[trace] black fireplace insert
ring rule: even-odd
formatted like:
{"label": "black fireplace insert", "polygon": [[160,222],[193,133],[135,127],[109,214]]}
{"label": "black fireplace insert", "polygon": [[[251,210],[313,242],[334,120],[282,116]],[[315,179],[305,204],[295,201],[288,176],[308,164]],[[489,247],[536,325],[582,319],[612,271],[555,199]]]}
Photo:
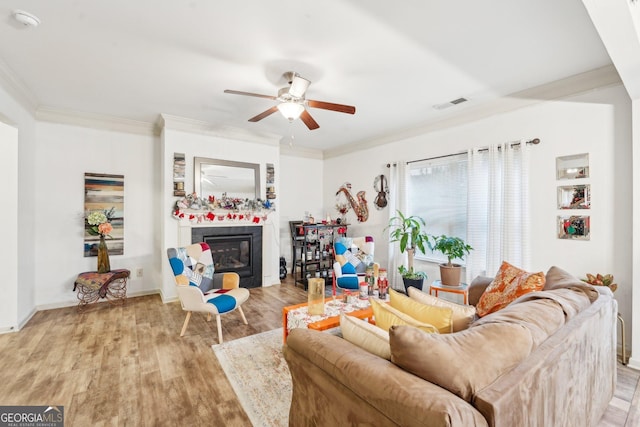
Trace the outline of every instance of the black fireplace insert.
{"label": "black fireplace insert", "polygon": [[262,286],[262,227],[256,226],[232,226],[228,227],[192,227],[192,243],[205,242],[210,246],[214,262],[215,272],[235,272],[240,275],[240,287],[251,288]]}

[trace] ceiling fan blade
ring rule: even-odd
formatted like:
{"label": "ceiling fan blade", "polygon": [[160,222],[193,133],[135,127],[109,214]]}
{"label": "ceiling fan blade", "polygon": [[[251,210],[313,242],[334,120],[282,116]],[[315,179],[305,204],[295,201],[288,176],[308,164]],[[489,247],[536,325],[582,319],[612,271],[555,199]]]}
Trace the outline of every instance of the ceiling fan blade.
{"label": "ceiling fan blade", "polygon": [[265,95],[247,92],[232,90],[224,90],[224,93],[240,95],[257,97],[269,99],[273,100],[277,100],[275,96]]}
{"label": "ceiling fan blade", "polygon": [[351,114],[355,114],[356,108],[353,106],[346,105],[312,100],[307,100],[308,107],[324,109],[334,111]]}
{"label": "ceiling fan blade", "polygon": [[311,116],[306,109],[302,112],[300,118],[310,130],[313,130],[319,128],[319,126],[317,122]]}
{"label": "ceiling fan blade", "polygon": [[289,94],[297,98],[302,98],[311,82],[310,81],[299,76],[295,75],[293,78],[289,91]]}
{"label": "ceiling fan blade", "polygon": [[269,109],[253,117],[248,120],[250,122],[256,122],[265,118],[277,111],[278,111],[277,106],[274,106]]}

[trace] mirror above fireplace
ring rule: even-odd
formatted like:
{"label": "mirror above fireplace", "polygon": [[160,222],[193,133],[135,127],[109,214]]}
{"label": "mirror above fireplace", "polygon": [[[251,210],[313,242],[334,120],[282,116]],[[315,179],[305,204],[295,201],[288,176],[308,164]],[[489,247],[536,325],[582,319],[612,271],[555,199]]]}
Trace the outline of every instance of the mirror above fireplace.
{"label": "mirror above fireplace", "polygon": [[194,190],[201,197],[206,198],[211,195],[219,199],[224,192],[229,197],[248,199],[252,200],[261,198],[260,175],[260,165],[252,163],[239,162],[199,157],[194,157]]}

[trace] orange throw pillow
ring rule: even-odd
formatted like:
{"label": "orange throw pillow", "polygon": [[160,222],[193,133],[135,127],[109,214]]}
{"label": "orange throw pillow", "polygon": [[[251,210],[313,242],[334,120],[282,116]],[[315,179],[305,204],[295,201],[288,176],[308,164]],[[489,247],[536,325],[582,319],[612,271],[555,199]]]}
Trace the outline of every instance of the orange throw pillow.
{"label": "orange throw pillow", "polygon": [[482,317],[505,307],[519,297],[530,292],[542,290],[545,284],[545,277],[543,272],[533,273],[529,273],[504,261],[494,279],[481,296],[476,307],[478,316]]}

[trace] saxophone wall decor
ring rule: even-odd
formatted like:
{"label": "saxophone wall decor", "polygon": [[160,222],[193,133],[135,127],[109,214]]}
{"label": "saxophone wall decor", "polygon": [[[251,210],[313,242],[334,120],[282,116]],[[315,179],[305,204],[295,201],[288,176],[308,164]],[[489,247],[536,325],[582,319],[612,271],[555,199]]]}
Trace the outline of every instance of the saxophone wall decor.
{"label": "saxophone wall decor", "polygon": [[365,197],[365,191],[359,191],[356,195],[357,200],[352,196],[351,191],[351,183],[344,183],[339,189],[336,194],[336,197],[339,198],[340,194],[344,194],[348,202],[356,214],[358,222],[366,222],[369,214],[367,204]]}

